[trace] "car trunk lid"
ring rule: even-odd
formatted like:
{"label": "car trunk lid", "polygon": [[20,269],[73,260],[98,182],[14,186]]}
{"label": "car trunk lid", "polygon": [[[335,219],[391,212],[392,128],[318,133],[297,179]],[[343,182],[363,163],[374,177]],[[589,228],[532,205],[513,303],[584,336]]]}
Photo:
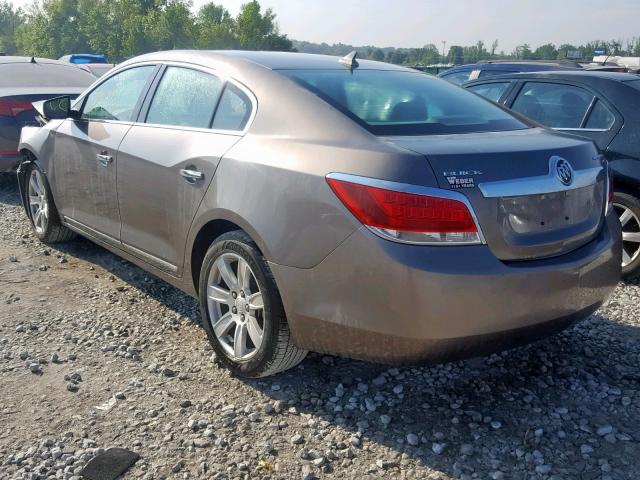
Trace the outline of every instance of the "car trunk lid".
{"label": "car trunk lid", "polygon": [[505,132],[415,137],[388,137],[389,142],[424,155],[433,169],[440,188],[455,190],[465,195],[473,206],[486,242],[496,256],[505,261],[534,259],[559,255],[580,247],[592,239],[600,229],[606,204],[607,173],[602,158],[592,143],[571,136],[553,133],[541,128]]}

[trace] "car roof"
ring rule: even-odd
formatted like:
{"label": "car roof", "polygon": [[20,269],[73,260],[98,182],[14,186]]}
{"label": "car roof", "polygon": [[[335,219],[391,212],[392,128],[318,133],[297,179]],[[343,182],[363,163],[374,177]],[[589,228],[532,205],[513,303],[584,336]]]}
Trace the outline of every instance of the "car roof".
{"label": "car roof", "polygon": [[493,76],[475,80],[465,83],[465,85],[481,83],[503,79],[536,78],[544,79],[571,80],[582,81],[588,83],[595,83],[611,81],[620,82],[624,82],[640,80],[640,76],[635,74],[618,72],[574,70],[564,70],[560,71],[553,71],[533,72],[513,73]]}
{"label": "car roof", "polygon": [[68,63],[57,60],[46,58],[39,57],[19,56],[0,56],[0,64],[32,63],[34,59],[35,63],[44,64],[54,64],[68,66],[74,68],[75,66]]}
{"label": "car roof", "polygon": [[[243,51],[226,50],[222,51],[190,50],[174,50],[147,54],[128,60],[125,64],[137,63],[144,61],[176,61],[200,63],[209,61],[213,62],[223,61],[231,66],[237,67],[249,63],[272,70],[307,69],[328,69],[345,70],[345,66],[339,63],[340,57],[335,56],[289,52]],[[415,70],[387,63],[368,60],[357,59],[360,69],[405,71],[415,73]]]}
{"label": "car roof", "polygon": [[495,63],[483,62],[471,64],[467,64],[453,67],[441,73],[451,73],[460,71],[479,70],[504,70],[512,68],[522,71],[557,70],[575,70],[581,68],[572,63],[564,64],[560,62],[538,62],[516,61],[511,61],[507,62],[499,62]]}

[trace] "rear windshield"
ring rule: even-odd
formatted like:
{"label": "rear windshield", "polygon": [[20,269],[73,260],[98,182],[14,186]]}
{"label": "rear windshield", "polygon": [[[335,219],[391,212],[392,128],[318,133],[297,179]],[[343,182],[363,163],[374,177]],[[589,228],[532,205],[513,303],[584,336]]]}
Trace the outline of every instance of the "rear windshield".
{"label": "rear windshield", "polygon": [[418,135],[468,133],[525,129],[526,125],[492,103],[450,83],[422,73],[355,69],[351,72],[346,70],[291,70],[282,72],[344,113],[376,135]]}
{"label": "rear windshield", "polygon": [[42,63],[38,64],[26,63],[10,63],[6,64],[0,64],[0,87],[86,87],[92,84],[96,80],[94,76],[78,67],[63,65]]}
{"label": "rear windshield", "polygon": [[625,81],[625,84],[633,87],[639,90],[640,90],[640,78],[636,79],[638,80]]}

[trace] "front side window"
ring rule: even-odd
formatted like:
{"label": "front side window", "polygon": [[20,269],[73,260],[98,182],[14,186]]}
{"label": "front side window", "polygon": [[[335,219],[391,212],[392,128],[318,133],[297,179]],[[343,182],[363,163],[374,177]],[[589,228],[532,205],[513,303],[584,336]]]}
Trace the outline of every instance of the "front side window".
{"label": "front side window", "polygon": [[126,70],[111,77],[97,87],[86,97],[81,118],[89,120],[104,120],[133,121],[136,106],[145,87],[155,67],[151,66],[143,66]]}
{"label": "front side window", "polygon": [[429,75],[402,71],[358,70],[351,71],[346,70],[321,70],[287,71],[283,73],[333,106],[376,135],[417,135],[467,133],[524,129],[529,127],[505,111],[463,89]]}
{"label": "front side window", "polygon": [[611,111],[601,100],[597,100],[592,111],[591,112],[587,121],[585,128],[589,129],[608,130],[612,127],[615,122],[615,115]]}
{"label": "front side window", "polygon": [[538,82],[527,82],[522,88],[512,107],[512,109],[550,128],[580,128],[593,97],[591,93],[582,88],[570,85]]}
{"label": "front side window", "polygon": [[210,74],[196,70],[178,67],[168,67],[163,76],[153,97],[146,119],[146,123],[197,128],[209,128],[212,120],[215,108],[224,83],[218,78]]}
{"label": "front side window", "polygon": [[479,85],[475,85],[468,87],[469,90],[486,98],[497,103],[510,84],[510,82],[494,82],[496,83],[491,83]]}

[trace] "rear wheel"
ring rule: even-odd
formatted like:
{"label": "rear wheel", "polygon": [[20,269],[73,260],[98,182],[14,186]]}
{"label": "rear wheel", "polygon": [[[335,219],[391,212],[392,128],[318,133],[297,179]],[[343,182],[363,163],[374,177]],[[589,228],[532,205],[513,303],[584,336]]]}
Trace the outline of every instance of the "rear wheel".
{"label": "rear wheel", "polygon": [[26,183],[25,187],[26,197],[25,201],[30,220],[36,236],[44,243],[55,243],[68,241],[74,239],[76,234],[72,231],[61,224],[57,211],[53,202],[51,192],[45,176],[39,168],[35,164],[31,164],[28,169],[26,177]]}
{"label": "rear wheel", "polygon": [[624,278],[631,278],[640,274],[640,200],[633,196],[623,192],[615,192],[612,204],[615,211],[621,223],[623,244],[622,273]]}
{"label": "rear wheel", "polygon": [[236,375],[252,378],[272,375],[293,367],[304,359],[307,352],[296,347],[292,342],[281,299],[275,281],[266,261],[253,241],[243,231],[235,231],[223,235],[210,247],[204,259],[199,281],[201,312],[211,344],[222,363]]}

